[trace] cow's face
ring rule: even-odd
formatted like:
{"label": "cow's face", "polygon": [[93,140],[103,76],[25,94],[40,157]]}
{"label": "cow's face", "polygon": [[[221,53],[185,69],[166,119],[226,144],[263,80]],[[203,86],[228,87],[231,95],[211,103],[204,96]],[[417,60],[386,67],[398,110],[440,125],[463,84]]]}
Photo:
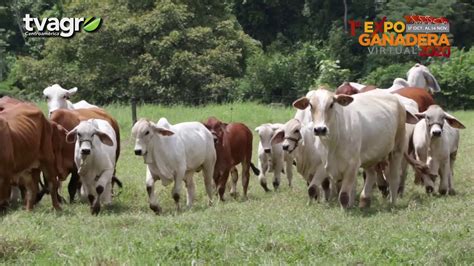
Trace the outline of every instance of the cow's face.
{"label": "cow's face", "polygon": [[59,85],[55,84],[43,90],[43,94],[45,98],[47,101],[49,113],[50,114],[54,111],[58,109],[67,109],[68,105],[67,100],[73,95],[77,92],[77,87],[68,90],[64,89]]}
{"label": "cow's face", "polygon": [[136,138],[134,151],[136,156],[146,156],[148,152],[148,148],[154,136],[170,136],[175,133],[171,130],[160,127],[153,123],[145,119],[141,119],[136,122],[132,129],[132,137]]}
{"label": "cow's face", "polygon": [[271,142],[272,138],[274,135],[276,130],[280,129],[280,127],[272,124],[263,124],[258,127],[254,129],[258,133],[259,137],[261,143],[265,153],[271,153],[271,146],[272,146]]}
{"label": "cow's face", "polygon": [[466,127],[454,117],[443,110],[440,106],[436,105],[432,105],[424,112],[415,115],[420,119],[424,119],[426,124],[427,132],[431,138],[438,138],[442,136],[445,123],[445,121],[453,128],[463,129]]}
{"label": "cow's face", "polygon": [[303,110],[309,106],[310,106],[314,128],[314,135],[323,137],[328,135],[331,133],[329,129],[331,124],[334,119],[335,114],[340,107],[349,105],[353,100],[352,96],[341,94],[337,95],[325,89],[319,89],[308,92],[306,96],[299,99],[294,102],[293,106],[299,109]]}
{"label": "cow's face", "polygon": [[104,144],[109,146],[113,146],[113,142],[111,138],[105,133],[99,130],[93,120],[89,120],[87,121],[81,121],[77,127],[76,127],[67,134],[66,139],[69,142],[76,142],[76,147],[78,147],[81,157],[86,157],[89,155],[91,155],[96,147],[95,148],[93,144],[95,136]]}
{"label": "cow's face", "polygon": [[272,145],[282,143],[282,148],[289,153],[291,153],[295,150],[302,139],[301,128],[301,122],[296,119],[291,119],[282,128],[277,130],[272,138],[271,143]]}
{"label": "cow's face", "polygon": [[206,128],[210,131],[213,136],[215,144],[221,144],[225,133],[226,127],[228,124],[220,121],[216,118],[214,117],[210,117],[204,124]]}

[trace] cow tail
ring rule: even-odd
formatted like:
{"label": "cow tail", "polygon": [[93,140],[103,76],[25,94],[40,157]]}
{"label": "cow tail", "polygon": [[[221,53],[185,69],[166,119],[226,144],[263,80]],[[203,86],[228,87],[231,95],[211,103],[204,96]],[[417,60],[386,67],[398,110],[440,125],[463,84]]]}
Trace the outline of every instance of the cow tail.
{"label": "cow tail", "polygon": [[123,186],[122,182],[114,175],[112,178],[112,182],[118,185],[119,188],[122,188]]}
{"label": "cow tail", "polygon": [[260,174],[260,170],[251,162],[250,161],[250,165],[252,169],[252,170],[254,173],[254,174],[258,176]]}
{"label": "cow tail", "polygon": [[420,161],[419,161],[412,157],[406,152],[405,151],[404,156],[405,158],[410,165],[414,168],[415,172],[420,173],[427,175],[428,175],[431,177],[436,176],[429,172],[429,167],[424,163]]}

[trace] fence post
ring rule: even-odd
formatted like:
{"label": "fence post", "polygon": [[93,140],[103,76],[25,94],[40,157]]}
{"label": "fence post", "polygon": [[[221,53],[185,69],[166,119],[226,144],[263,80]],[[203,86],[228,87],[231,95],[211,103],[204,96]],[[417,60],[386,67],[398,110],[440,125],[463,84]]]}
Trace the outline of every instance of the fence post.
{"label": "fence post", "polygon": [[132,126],[137,122],[137,118],[136,103],[136,98],[133,96],[132,95],[131,102],[132,119]]}

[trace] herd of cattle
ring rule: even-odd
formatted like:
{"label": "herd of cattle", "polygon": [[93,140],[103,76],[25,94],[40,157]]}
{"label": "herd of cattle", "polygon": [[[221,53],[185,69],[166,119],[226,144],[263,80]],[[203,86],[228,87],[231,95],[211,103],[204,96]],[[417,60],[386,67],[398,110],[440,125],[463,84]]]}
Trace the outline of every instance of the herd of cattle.
{"label": "herd of cattle", "polygon": [[[408,164],[415,170],[415,183],[424,184],[427,193],[433,193],[435,178],[439,176],[439,194],[454,194],[452,176],[459,140],[459,129],[465,128],[462,123],[436,105],[431,94],[440,90],[437,81],[425,66],[417,64],[407,72],[408,80],[397,78],[390,89],[380,89],[355,83],[344,83],[334,92],[321,88],[312,91],[292,104],[297,109],[294,118],[283,124],[262,124],[255,129],[259,136],[258,167],[252,164],[252,131],[242,123],[225,123],[212,116],[205,122],[188,122],[172,125],[163,117],[156,123],[146,119],[139,120],[132,128],[132,136],[136,139],[134,151],[137,156],[143,157],[146,168],[146,187],[150,207],[157,215],[162,211],[154,191],[155,182],[161,180],[163,185],[173,184],[172,196],[179,211],[181,190],[184,182],[187,193],[187,207],[191,207],[195,194],[194,173],[202,170],[209,205],[215,192],[223,200],[229,173],[231,177],[230,195],[237,196],[238,165],[241,164],[243,198],[247,197],[251,169],[256,174],[263,189],[269,191],[265,174],[273,172],[273,189],[279,188],[281,173],[286,174],[289,186],[292,186],[293,164],[307,183],[309,200],[323,198],[329,200],[336,195],[342,208],[354,205],[357,173],[361,167],[364,171],[363,189],[360,195],[359,207],[370,207],[372,191],[375,186],[395,205],[398,196],[403,194]],[[27,210],[31,210],[46,192],[50,194],[53,207],[59,211],[62,198],[58,192],[61,183],[71,174],[68,186],[69,200],[73,202],[77,191],[83,200],[89,201],[92,214],[98,214],[102,204],[111,204],[114,184],[122,186],[115,174],[120,151],[120,131],[117,121],[102,109],[83,101],[73,104],[67,99],[77,92],[77,88],[66,90],[55,84],[43,90],[48,103],[49,119],[34,104],[7,97],[0,98],[0,207],[5,207],[12,201],[23,199]]]}

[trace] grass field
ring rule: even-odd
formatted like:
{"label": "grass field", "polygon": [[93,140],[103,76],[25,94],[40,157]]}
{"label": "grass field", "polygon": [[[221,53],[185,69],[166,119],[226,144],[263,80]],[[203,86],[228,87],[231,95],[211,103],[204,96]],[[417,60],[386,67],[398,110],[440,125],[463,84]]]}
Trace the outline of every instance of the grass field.
{"label": "grass field", "polygon": [[[295,177],[294,187],[290,190],[284,176],[280,191],[267,193],[258,185],[257,177],[252,174],[248,201],[234,200],[227,195],[227,202],[215,202],[214,206],[208,208],[201,175],[196,175],[198,195],[193,208],[177,215],[171,195],[171,186],[163,188],[158,182],[158,195],[164,214],[158,217],[149,209],[144,182],[145,170],[143,159],[133,155],[133,141],[130,137],[131,120],[129,107],[110,106],[106,109],[119,120],[122,131],[122,151],[117,174],[125,186],[114,199],[112,206],[104,209],[98,217],[91,216],[88,205],[83,203],[65,204],[62,212],[53,212],[49,197],[44,199],[33,212],[27,212],[18,205],[0,218],[0,262],[6,264],[125,264],[129,265],[158,264],[259,264],[325,264],[425,264],[429,265],[450,264],[474,264],[474,162],[474,112],[453,112],[468,128],[462,132],[460,150],[455,168],[454,186],[458,193],[456,196],[443,197],[426,195],[423,187],[414,187],[412,173],[408,178],[405,196],[392,209],[377,191],[370,211],[363,212],[356,208],[343,212],[336,202],[307,205],[306,184],[299,176]],[[248,103],[200,108],[143,106],[138,109],[139,115],[156,121],[164,115],[171,123],[198,120],[214,115],[226,121],[243,121],[253,130],[257,125],[267,122],[283,122],[292,117],[294,110],[288,108],[265,106]],[[254,163],[256,159],[257,136],[254,136]],[[65,186],[61,195],[67,196]],[[239,192],[243,191],[239,179]]]}

